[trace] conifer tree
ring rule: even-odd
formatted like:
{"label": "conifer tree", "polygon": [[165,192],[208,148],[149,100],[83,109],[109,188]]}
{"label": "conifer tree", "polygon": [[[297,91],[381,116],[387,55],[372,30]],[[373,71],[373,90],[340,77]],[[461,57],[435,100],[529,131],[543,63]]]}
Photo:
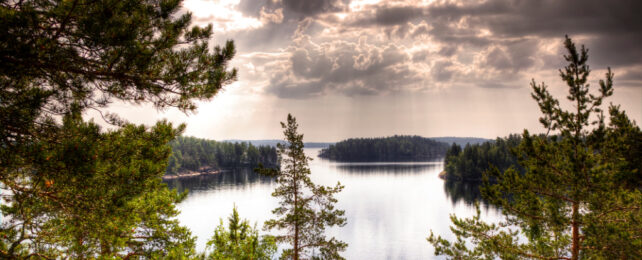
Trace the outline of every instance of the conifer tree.
{"label": "conifer tree", "polygon": [[[496,167],[485,173],[482,195],[492,203],[500,207],[506,220],[498,224],[489,224],[480,220],[479,213],[471,219],[463,219],[451,216],[453,224],[451,228],[457,238],[453,243],[432,234],[427,240],[435,247],[435,253],[457,259],[638,259],[642,258],[642,194],[640,188],[640,159],[634,157],[642,151],[642,135],[639,128],[616,106],[609,106],[610,124],[606,125],[601,106],[604,98],[613,95],[613,74],[609,69],[604,80],[600,81],[597,93],[590,93],[588,84],[589,68],[587,64],[588,50],[583,46],[578,50],[573,42],[567,37],[564,43],[568,54],[564,56],[569,65],[560,71],[560,76],[569,88],[568,96],[572,109],[566,111],[549,92],[546,85],[532,82],[533,97],[537,102],[543,115],[539,120],[548,131],[548,136],[531,135],[526,129],[523,134],[523,140],[515,151],[520,164],[526,169],[522,175],[512,168],[501,173]],[[489,184],[489,177],[496,177],[497,185]]]}
{"label": "conifer tree", "polygon": [[281,123],[287,144],[278,144],[278,152],[281,168],[280,170],[259,168],[259,172],[276,177],[277,187],[271,195],[280,199],[279,206],[272,211],[278,218],[265,221],[265,229],[275,229],[285,233],[276,236],[277,242],[290,244],[291,248],[285,249],[281,258],[286,259],[343,259],[339,253],[347,248],[347,244],[334,238],[326,238],[324,232],[326,227],[345,225],[344,211],[336,209],[334,205],[337,201],[334,195],[344,188],[340,183],[333,187],[317,185],[311,181],[309,176],[311,173],[307,163],[312,159],[304,154],[303,134],[298,133],[298,124],[292,115],[288,114],[287,123]]}
{"label": "conifer tree", "polygon": [[220,225],[215,229],[214,234],[207,244],[209,249],[210,247],[214,250],[208,255],[208,259],[215,259],[220,260],[224,259],[237,260],[270,260],[278,248],[272,236],[266,236],[260,237],[256,228],[251,226],[246,219],[242,221],[235,206],[228,220],[228,228],[226,229],[221,218]]}
{"label": "conifer tree", "polygon": [[[160,122],[152,127],[137,126],[120,120],[117,115],[106,113],[104,109],[112,102],[122,102],[134,104],[151,103],[157,108],[175,107],[187,112],[195,110],[195,100],[207,100],[236,78],[236,70],[226,68],[235,51],[231,40],[222,47],[209,47],[213,27],[191,27],[191,13],[180,13],[181,0],[142,1],[138,0],[58,1],[22,0],[0,2],[0,181],[3,191],[0,210],[3,218],[0,228],[0,259],[45,258],[178,258],[192,254],[194,241],[188,230],[178,225],[174,205],[183,197],[167,189],[159,178],[164,174],[170,152],[167,143],[182,132],[183,126],[177,128],[166,122]],[[105,130],[81,117],[89,110],[98,111],[117,128]]]}

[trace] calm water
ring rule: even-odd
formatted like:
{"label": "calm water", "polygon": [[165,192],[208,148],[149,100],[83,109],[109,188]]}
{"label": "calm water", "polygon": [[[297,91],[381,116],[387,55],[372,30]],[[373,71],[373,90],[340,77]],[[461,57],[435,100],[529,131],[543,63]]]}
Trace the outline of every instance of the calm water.
{"label": "calm water", "polygon": [[[435,259],[432,247],[426,240],[430,230],[445,237],[452,238],[449,228],[450,223],[449,215],[453,213],[460,217],[473,215],[475,211],[472,201],[478,196],[475,186],[458,183],[446,183],[437,176],[443,169],[443,162],[399,163],[339,163],[317,158],[320,149],[306,149],[306,153],[315,159],[310,162],[312,179],[316,184],[332,185],[339,181],[346,187],[337,197],[339,201],[337,206],[346,212],[347,226],[330,230],[327,232],[350,245],[342,255],[348,259]],[[263,222],[272,217],[271,210],[277,206],[277,200],[270,196],[276,184],[269,178],[258,175],[247,169],[215,175],[169,181],[170,187],[190,190],[188,198],[177,206],[181,211],[179,218],[180,222],[191,229],[198,238],[197,249],[201,251],[205,249],[205,244],[222,218],[226,219],[231,212],[233,205],[237,205],[240,216],[247,219],[261,227]],[[490,221],[496,221],[500,213],[494,208],[482,207],[482,217]]]}

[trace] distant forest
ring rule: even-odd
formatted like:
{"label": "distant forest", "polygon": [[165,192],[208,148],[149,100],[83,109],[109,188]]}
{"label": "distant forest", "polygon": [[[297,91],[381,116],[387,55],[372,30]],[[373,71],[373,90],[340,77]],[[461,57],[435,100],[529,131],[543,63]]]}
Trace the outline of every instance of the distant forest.
{"label": "distant forest", "polygon": [[172,153],[169,159],[168,165],[166,173],[171,175],[186,171],[200,171],[208,169],[216,169],[242,167],[255,167],[260,163],[268,167],[272,167],[276,166],[277,160],[276,148],[269,146],[255,146],[250,143],[242,142],[221,142],[191,137],[179,137],[169,143],[172,149]]}
{"label": "distant forest", "polygon": [[480,181],[482,177],[482,173],[488,169],[491,164],[495,166],[502,172],[512,166],[521,171],[524,170],[517,164],[517,158],[512,154],[511,149],[519,145],[522,139],[520,135],[514,134],[504,138],[498,138],[494,141],[490,141],[479,144],[467,145],[462,148],[460,145],[454,144],[449,148],[446,154],[445,163],[446,178],[450,180],[471,181]]}
{"label": "distant forest", "polygon": [[435,141],[431,139],[418,136],[393,136],[382,138],[354,138],[345,140],[329,146],[320,152],[319,157],[339,161],[367,162],[380,161],[425,161],[443,158],[445,155],[449,145],[447,143]]}
{"label": "distant forest", "polygon": [[433,137],[429,139],[431,139],[437,141],[446,143],[450,144],[454,143],[462,147],[463,147],[467,144],[480,144],[486,142],[490,142],[494,141],[491,139],[472,137]]}
{"label": "distant forest", "polygon": [[[224,140],[224,142],[246,142],[252,144],[256,146],[269,146],[276,147],[277,144],[285,144],[287,143],[283,140],[278,140],[274,139],[268,140],[247,140],[232,139],[228,140]],[[326,148],[332,144],[335,144],[332,142],[305,142],[304,145],[305,148]]]}

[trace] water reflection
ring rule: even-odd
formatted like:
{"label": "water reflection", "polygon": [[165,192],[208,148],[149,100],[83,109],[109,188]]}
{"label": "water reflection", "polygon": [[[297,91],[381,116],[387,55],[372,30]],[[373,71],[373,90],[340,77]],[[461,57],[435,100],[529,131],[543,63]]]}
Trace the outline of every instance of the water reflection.
{"label": "water reflection", "polygon": [[238,169],[229,170],[216,174],[205,175],[167,180],[164,181],[170,189],[177,189],[180,193],[186,190],[191,191],[199,191],[214,190],[228,187],[241,188],[249,185],[262,184],[268,184],[272,182],[272,178],[257,174],[250,168],[236,168]]}
{"label": "water reflection", "polygon": [[458,181],[446,180],[443,185],[445,194],[450,200],[453,205],[455,205],[458,203],[463,202],[468,205],[472,205],[478,200],[482,206],[487,209],[490,205],[481,195],[480,190],[481,182],[466,182]]}
{"label": "water reflection", "polygon": [[[312,182],[323,185],[334,185],[339,180],[346,188],[337,195],[337,208],[345,210],[347,226],[328,230],[328,234],[349,244],[343,256],[348,259],[434,259],[433,249],[425,240],[430,230],[447,238],[452,238],[449,228],[450,224],[449,215],[453,213],[460,217],[468,217],[475,214],[475,210],[471,203],[479,197],[478,186],[462,183],[446,183],[437,176],[443,169],[443,162],[407,163],[341,163],[315,158],[310,164]],[[181,190],[190,189],[188,197],[177,206],[181,212],[178,218],[181,223],[189,228],[198,237],[196,250],[204,250],[207,239],[212,235],[219,218],[226,218],[230,213],[233,206],[237,206],[240,215],[261,227],[265,220],[272,218],[271,210],[278,206],[278,201],[270,195],[277,185],[271,178],[258,175],[250,169],[240,169],[219,174],[167,181],[169,186]],[[482,207],[482,218],[492,221],[499,215],[495,209]],[[319,149],[305,149],[308,156],[315,157]]]}
{"label": "water reflection", "polygon": [[429,164],[339,164],[334,166],[338,173],[355,174],[365,174],[369,175],[376,174],[420,174],[434,169],[441,166],[440,164],[433,163]]}

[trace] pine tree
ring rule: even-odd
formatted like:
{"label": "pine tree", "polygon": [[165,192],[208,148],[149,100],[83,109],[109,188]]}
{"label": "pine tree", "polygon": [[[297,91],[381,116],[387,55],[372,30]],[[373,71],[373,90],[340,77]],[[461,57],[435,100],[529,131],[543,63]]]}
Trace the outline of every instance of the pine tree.
{"label": "pine tree", "polygon": [[259,237],[258,230],[250,225],[247,220],[241,220],[235,206],[232,213],[228,219],[228,228],[226,229],[221,218],[220,224],[214,232],[214,234],[207,244],[208,248],[212,247],[213,251],[208,255],[208,259],[253,260],[272,259],[272,256],[276,253],[277,247],[273,237],[269,236]]}
{"label": "pine tree", "polygon": [[[259,172],[276,177],[277,187],[271,195],[280,199],[279,206],[272,211],[278,218],[265,221],[265,229],[276,229],[285,233],[275,237],[278,243],[287,243],[293,247],[284,250],[282,258],[298,260],[306,258],[337,259],[344,259],[338,254],[346,248],[347,244],[334,238],[327,239],[324,233],[326,227],[345,225],[344,211],[336,209],[334,205],[337,201],[334,195],[342,190],[343,186],[339,183],[333,187],[317,185],[311,181],[309,176],[311,173],[307,163],[312,159],[304,154],[303,134],[298,134],[298,124],[292,115],[288,114],[287,123],[281,123],[287,144],[278,144],[278,153],[281,170],[258,168]],[[315,255],[318,249],[319,255]]]}
{"label": "pine tree", "polygon": [[[144,1],[139,0],[61,1],[24,0],[20,1],[0,1],[0,129],[0,181],[3,191],[1,211],[4,220],[0,226],[0,258],[129,258],[136,257],[159,258],[176,258],[193,253],[194,239],[175,219],[177,212],[173,205],[184,197],[166,189],[160,178],[165,171],[170,153],[167,143],[181,133],[184,126],[175,127],[164,121],[152,127],[137,126],[120,120],[117,115],[105,113],[105,109],[111,102],[150,103],[159,108],[175,107],[187,112],[195,110],[195,100],[207,100],[236,78],[236,70],[226,68],[235,51],[231,40],[222,47],[209,48],[213,27],[191,27],[191,13],[179,14],[182,0]],[[108,122],[117,126],[112,130],[103,130],[92,122],[84,122],[81,115],[90,110],[99,111]]]}
{"label": "pine tree", "polygon": [[[461,219],[451,215],[453,224],[451,228],[458,240],[453,243],[432,234],[427,240],[435,247],[435,254],[450,256],[455,259],[523,259],[642,259],[642,209],[642,194],[640,188],[640,159],[633,156],[640,154],[642,141],[640,129],[615,105],[609,107],[610,123],[606,125],[601,107],[604,98],[613,95],[613,73],[608,69],[605,80],[601,80],[597,94],[590,93],[587,81],[590,71],[587,64],[588,50],[582,46],[579,51],[568,36],[564,44],[568,52],[564,57],[569,64],[559,74],[569,88],[568,99],[573,110],[564,110],[557,99],[550,94],[546,85],[532,82],[533,96],[544,115],[539,120],[548,131],[548,136],[532,135],[526,130],[523,134],[523,140],[515,151],[520,164],[526,169],[522,175],[515,168],[501,172],[495,168],[485,173],[482,195],[492,203],[500,207],[506,220],[498,224],[489,224],[480,220],[479,213],[471,219]],[[489,183],[489,177],[496,177],[496,186]],[[472,242],[473,248],[467,248],[466,241]]]}

